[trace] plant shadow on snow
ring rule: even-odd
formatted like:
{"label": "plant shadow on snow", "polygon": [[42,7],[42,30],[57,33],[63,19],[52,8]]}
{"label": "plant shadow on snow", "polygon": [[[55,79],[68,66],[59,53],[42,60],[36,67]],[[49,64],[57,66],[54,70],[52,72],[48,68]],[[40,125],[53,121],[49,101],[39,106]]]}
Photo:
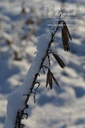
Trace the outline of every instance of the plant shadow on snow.
{"label": "plant shadow on snow", "polygon": [[0,124],[3,124],[5,119],[5,116],[0,116]]}
{"label": "plant shadow on snow", "polygon": [[[19,74],[20,70],[19,67],[15,66],[14,66],[10,68],[10,67],[5,61],[3,62],[0,61],[0,93],[3,94],[8,94],[12,92],[16,87],[17,86],[13,86],[12,88],[11,82],[10,84],[9,80],[13,75],[18,74]],[[4,69],[4,70],[3,71],[3,69]]]}
{"label": "plant shadow on snow", "polygon": [[76,122],[75,120],[75,124],[78,125],[85,124],[85,119],[81,118],[79,118],[79,120],[78,118]]}
{"label": "plant shadow on snow", "polygon": [[[56,106],[63,106],[66,102],[65,98],[64,97],[60,97],[61,92],[62,93],[65,93],[65,90],[63,89],[58,88],[60,87],[53,87],[53,89],[54,89],[56,93],[56,97],[53,95],[48,96],[46,93],[42,93],[42,89],[41,88],[40,90],[39,88],[39,93],[40,94],[40,91],[41,90],[41,95],[38,96],[40,97],[39,98],[38,100],[37,98],[37,102],[39,106],[43,106],[47,104],[52,104]],[[48,88],[47,91],[49,91]],[[55,84],[54,86],[56,86]],[[50,91],[50,93],[51,93],[51,92]]]}
{"label": "plant shadow on snow", "polygon": [[[85,76],[84,74],[85,74],[85,71],[82,65],[78,65],[72,62],[69,62],[69,64],[67,66],[72,69],[76,72],[76,74],[78,74],[78,76],[77,77],[72,77],[72,75],[70,77],[69,74],[67,72],[62,72],[62,75],[66,76],[68,78],[69,77],[69,78],[72,78],[75,79],[75,80],[78,79],[79,77],[82,78],[82,80],[84,80]],[[71,87],[74,91],[75,92],[75,95],[77,99],[82,98],[83,96],[85,96],[85,88],[81,86],[82,83],[80,83],[80,85],[78,86],[75,85],[75,83],[73,85],[71,85]],[[77,84],[77,82],[76,83]],[[78,78],[77,77],[78,77]]]}
{"label": "plant shadow on snow", "polygon": [[75,91],[75,93],[77,98],[81,98],[81,97],[85,96],[85,89],[81,87],[73,87]]}
{"label": "plant shadow on snow", "polygon": [[[52,128],[53,125],[56,126],[58,122],[58,120],[56,119],[49,119],[48,126],[48,128]],[[42,119],[42,123],[44,124],[48,124],[47,123],[46,119]]]}
{"label": "plant shadow on snow", "polygon": [[[63,96],[61,96],[62,95],[57,93],[56,97],[55,96],[51,96],[50,97],[46,95],[46,96],[44,96],[42,95],[39,100],[40,103],[39,104],[40,106],[43,106],[47,104],[49,104],[49,105],[52,104],[53,106],[55,106],[55,107],[62,107],[62,106],[65,106],[67,102],[69,100]],[[65,94],[65,91],[64,91],[64,94]],[[44,99],[44,100],[43,99]],[[42,101],[41,100],[42,100]],[[41,102],[40,101],[41,101]]]}
{"label": "plant shadow on snow", "polygon": [[70,44],[71,48],[71,53],[75,54],[79,56],[85,56],[85,45],[83,44],[80,45],[73,43]]}
{"label": "plant shadow on snow", "polygon": [[85,75],[84,64],[79,65],[74,62],[76,61],[73,62],[69,62],[69,64],[67,66],[74,69],[74,71],[76,71],[77,75],[78,73],[80,77],[81,75],[84,79],[85,77],[84,73]]}

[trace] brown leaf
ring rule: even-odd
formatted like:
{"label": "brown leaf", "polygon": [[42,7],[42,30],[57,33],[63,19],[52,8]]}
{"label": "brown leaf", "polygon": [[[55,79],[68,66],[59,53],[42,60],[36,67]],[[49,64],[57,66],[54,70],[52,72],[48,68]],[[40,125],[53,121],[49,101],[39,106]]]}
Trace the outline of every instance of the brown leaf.
{"label": "brown leaf", "polygon": [[54,53],[52,53],[54,57],[62,69],[63,68],[65,67],[65,65],[64,63],[59,56]]}
{"label": "brown leaf", "polygon": [[27,19],[25,22],[26,25],[33,24],[34,23],[33,19],[29,18],[31,19]]}
{"label": "brown leaf", "polygon": [[26,14],[26,9],[27,8],[23,7],[21,12],[22,14]]}
{"label": "brown leaf", "polygon": [[50,89],[52,89],[52,74],[50,70],[50,68],[47,73],[46,84],[46,88],[49,84]]}
{"label": "brown leaf", "polygon": [[50,71],[49,74],[50,72],[49,77],[49,84],[51,90],[52,88],[52,76]]}
{"label": "brown leaf", "polygon": [[59,85],[52,72],[50,71],[51,76],[54,81],[56,84],[56,85],[60,86]]}
{"label": "brown leaf", "polygon": [[21,40],[23,40],[27,39],[28,35],[27,34],[22,37],[21,36]]}
{"label": "brown leaf", "polygon": [[19,51],[14,51],[14,57],[17,58],[18,58],[19,53],[17,52]]}
{"label": "brown leaf", "polygon": [[54,81],[56,84],[56,85],[60,86],[59,85],[57,81],[54,76],[52,77]]}
{"label": "brown leaf", "polygon": [[7,44],[10,45],[14,42],[10,39],[7,39]]}
{"label": "brown leaf", "polygon": [[65,25],[63,27],[66,32],[67,33],[69,38],[70,38],[71,41],[72,39],[72,38],[69,31],[68,27]]}
{"label": "brown leaf", "polygon": [[46,88],[48,86],[49,82],[49,69],[47,73],[46,84]]}
{"label": "brown leaf", "polygon": [[62,28],[62,40],[64,48],[65,51],[69,51],[70,49],[69,42],[68,44],[69,39],[68,35],[64,28]]}

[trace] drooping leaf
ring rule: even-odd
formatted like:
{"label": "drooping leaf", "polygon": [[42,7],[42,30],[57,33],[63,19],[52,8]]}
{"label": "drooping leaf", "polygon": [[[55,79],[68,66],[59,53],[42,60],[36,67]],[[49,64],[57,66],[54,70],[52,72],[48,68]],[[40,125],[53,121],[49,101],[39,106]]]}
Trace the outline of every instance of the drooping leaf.
{"label": "drooping leaf", "polygon": [[46,81],[46,88],[49,84],[50,89],[52,89],[52,74],[50,70],[51,69],[48,69]]}
{"label": "drooping leaf", "polygon": [[57,81],[54,76],[52,77],[57,86],[59,86],[58,82]]}
{"label": "drooping leaf", "polygon": [[69,42],[68,44],[69,39],[68,35],[64,28],[62,28],[62,38],[63,46],[65,51],[69,51],[70,49]]}
{"label": "drooping leaf", "polygon": [[66,32],[67,33],[69,38],[70,38],[71,41],[72,39],[72,38],[68,28],[67,25],[64,25],[63,27]]}
{"label": "drooping leaf", "polygon": [[48,86],[49,82],[49,69],[47,73],[46,84],[46,88]]}
{"label": "drooping leaf", "polygon": [[29,18],[31,19],[27,19],[25,22],[26,25],[33,24],[34,23],[33,19]]}
{"label": "drooping leaf", "polygon": [[52,76],[50,71],[49,76],[49,84],[51,90],[52,88]]}
{"label": "drooping leaf", "polygon": [[53,80],[55,81],[53,82],[57,83],[55,84],[59,86],[59,85],[52,72],[50,70],[50,72],[52,79]]}
{"label": "drooping leaf", "polygon": [[59,56],[52,52],[53,55],[56,60],[62,69],[63,67],[64,69],[65,65],[64,63]]}

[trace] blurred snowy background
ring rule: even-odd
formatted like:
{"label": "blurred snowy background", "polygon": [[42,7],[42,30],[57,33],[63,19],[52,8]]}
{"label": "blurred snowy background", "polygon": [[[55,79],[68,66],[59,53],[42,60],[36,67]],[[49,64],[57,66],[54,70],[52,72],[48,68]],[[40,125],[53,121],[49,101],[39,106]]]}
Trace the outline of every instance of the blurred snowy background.
{"label": "blurred snowy background", "polygon": [[[63,70],[59,67],[54,60],[51,62],[54,75],[55,75],[60,85],[60,88],[55,85],[51,92],[49,88],[45,89],[45,76],[41,75],[40,79],[41,83],[42,83],[40,87],[37,91],[36,104],[33,103],[33,97],[31,97],[30,104],[30,109],[28,110],[29,118],[25,122],[27,128],[45,128],[43,127],[50,128],[85,128],[85,0],[70,0],[68,1],[62,0],[62,2],[65,1],[65,3],[61,3],[61,1],[57,0],[52,0],[54,1],[48,0],[43,2],[42,0],[0,0],[0,128],[2,128],[4,124],[6,113],[7,98],[9,94],[15,90],[22,85],[23,80],[33,60],[36,50],[37,42],[37,38],[42,34],[47,33],[54,30],[54,27],[57,23],[60,12],[62,12],[62,17],[66,22],[68,26],[73,39],[70,43],[71,51],[67,53],[63,50],[60,31],[56,34],[56,38],[54,46],[65,62],[67,67]],[[63,11],[59,11],[63,8]]]}

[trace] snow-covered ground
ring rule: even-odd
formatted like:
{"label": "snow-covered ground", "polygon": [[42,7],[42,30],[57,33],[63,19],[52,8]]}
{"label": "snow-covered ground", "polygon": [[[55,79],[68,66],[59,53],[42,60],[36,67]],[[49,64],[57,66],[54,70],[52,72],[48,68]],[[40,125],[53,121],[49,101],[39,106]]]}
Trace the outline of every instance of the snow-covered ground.
{"label": "snow-covered ground", "polygon": [[[37,91],[36,104],[33,103],[33,97],[31,97],[30,102],[30,106],[28,110],[29,118],[23,121],[25,122],[27,128],[45,128],[43,127],[50,128],[85,128],[85,42],[85,0],[72,0],[70,3],[70,0],[66,4],[66,8],[68,13],[74,17],[68,16],[63,18],[67,23],[69,25],[69,29],[73,39],[70,43],[71,51],[67,53],[63,50],[62,43],[60,36],[60,32],[56,34],[57,39],[56,37],[55,41],[54,46],[65,62],[66,66],[63,71],[56,63],[54,59],[52,62],[52,70],[58,81],[61,87],[54,86],[53,90],[49,90],[49,88],[45,88],[45,76],[43,75],[40,76],[41,85]],[[58,20],[59,19],[55,17],[61,4],[57,0],[53,0],[53,2],[49,1],[42,2],[41,0],[4,0],[0,2],[0,128],[4,127],[4,123],[6,114],[7,99],[8,95],[22,85],[24,78],[31,64],[36,53],[37,37],[47,32],[51,31]],[[34,24],[29,24],[29,27],[24,25],[28,17],[32,17]],[[25,7],[26,14],[21,14],[22,10],[22,7]],[[30,33],[26,39],[22,39],[26,34]],[[51,19],[46,19],[47,14]],[[47,13],[47,9],[49,12]],[[54,8],[56,11],[55,13]]]}

